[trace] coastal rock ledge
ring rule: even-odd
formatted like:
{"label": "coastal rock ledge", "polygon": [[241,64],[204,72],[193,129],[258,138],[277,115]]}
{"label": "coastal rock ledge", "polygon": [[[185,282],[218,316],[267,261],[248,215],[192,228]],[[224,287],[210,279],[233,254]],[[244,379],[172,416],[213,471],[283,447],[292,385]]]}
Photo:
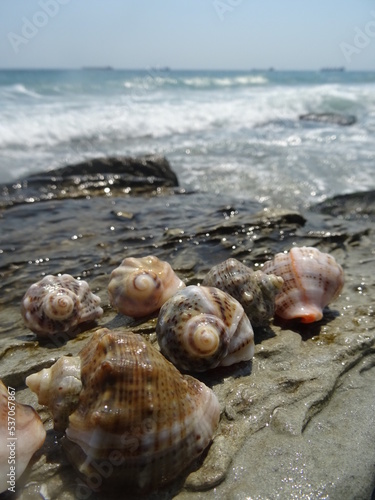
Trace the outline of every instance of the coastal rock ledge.
{"label": "coastal rock ledge", "polygon": [[91,196],[133,194],[153,193],[156,189],[178,187],[178,180],[167,159],[160,155],[145,155],[136,157],[124,156],[105,157],[89,159],[79,163],[30,175],[13,183],[0,186],[0,195],[2,207],[6,199],[5,206],[31,201],[42,201],[54,199],[77,198]]}
{"label": "coastal rock ledge", "polygon": [[[170,190],[162,196],[106,196],[48,201],[11,206],[2,212],[0,237],[2,289],[0,315],[0,380],[16,390],[17,401],[35,407],[48,433],[44,445],[33,457],[26,472],[17,482],[17,492],[11,499],[92,500],[133,499],[126,490],[111,497],[96,491],[102,475],[108,478],[111,472],[109,467],[98,468],[97,483],[86,483],[70,464],[63,448],[64,437],[53,429],[51,415],[24,384],[27,376],[49,366],[63,355],[76,355],[98,326],[138,333],[157,346],[155,317],[137,321],[119,314],[110,307],[107,289],[111,272],[126,257],[154,254],[167,261],[186,284],[199,284],[213,265],[232,256],[250,267],[260,266],[275,254],[295,246],[313,246],[331,254],[343,266],[346,280],[343,292],[325,311],[322,321],[308,325],[274,319],[269,325],[255,332],[255,355],[251,361],[202,373],[197,377],[213,389],[220,403],[221,418],[211,446],[186,472],[165,488],[143,496],[141,500],[289,500],[293,499],[370,500],[375,484],[375,383],[375,330],[374,326],[375,280],[375,228],[372,215],[375,211],[375,196],[370,192],[333,200],[302,214],[280,209],[266,208],[245,200],[226,199],[207,193],[189,193]],[[104,314],[98,323],[75,335],[60,335],[40,341],[24,324],[19,310],[24,291],[44,274],[68,273],[88,281],[93,292],[101,298]],[[328,206],[341,208],[338,215],[329,213]]]}

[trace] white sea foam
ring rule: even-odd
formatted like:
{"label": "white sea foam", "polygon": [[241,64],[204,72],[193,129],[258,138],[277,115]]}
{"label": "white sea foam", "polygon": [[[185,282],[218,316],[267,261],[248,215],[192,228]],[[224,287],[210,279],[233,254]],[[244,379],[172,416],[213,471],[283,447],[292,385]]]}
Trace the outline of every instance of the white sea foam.
{"label": "white sea foam", "polygon": [[[317,74],[310,75],[312,82],[306,81],[306,76],[296,83],[296,74],[288,82],[285,75],[270,74],[155,72],[132,72],[88,75],[77,72],[58,75],[36,75],[34,85],[30,74],[27,83],[19,80],[0,86],[0,105],[3,111],[0,126],[0,182],[7,182],[27,173],[80,161],[84,158],[102,155],[160,153],[168,157],[182,184],[188,188],[206,190],[263,200],[293,204],[293,200],[313,201],[335,193],[374,187],[373,168],[375,153],[373,137],[375,130],[375,91],[372,83],[316,81]],[[342,127],[332,124],[301,123],[299,115],[309,112],[356,114],[358,121],[353,127]]]}

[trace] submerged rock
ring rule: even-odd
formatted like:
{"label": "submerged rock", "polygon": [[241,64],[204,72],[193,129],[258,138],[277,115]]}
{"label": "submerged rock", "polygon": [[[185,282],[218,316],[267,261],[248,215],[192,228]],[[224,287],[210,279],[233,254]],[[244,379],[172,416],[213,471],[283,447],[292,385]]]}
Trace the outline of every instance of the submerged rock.
{"label": "submerged rock", "polygon": [[350,115],[335,113],[309,113],[298,116],[301,121],[311,121],[332,124],[340,125],[345,126],[353,125],[357,120],[354,115]]}

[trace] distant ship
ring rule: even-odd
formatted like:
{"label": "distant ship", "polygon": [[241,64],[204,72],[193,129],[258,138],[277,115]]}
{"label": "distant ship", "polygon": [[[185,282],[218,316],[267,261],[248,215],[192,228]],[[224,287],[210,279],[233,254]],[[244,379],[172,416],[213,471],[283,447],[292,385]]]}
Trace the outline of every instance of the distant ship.
{"label": "distant ship", "polygon": [[82,67],[82,70],[93,70],[98,71],[96,70],[105,71],[112,70],[114,69],[110,66],[86,66]]}
{"label": "distant ship", "polygon": [[325,67],[321,68],[320,72],[341,72],[345,71],[345,67],[341,66],[343,67]]}

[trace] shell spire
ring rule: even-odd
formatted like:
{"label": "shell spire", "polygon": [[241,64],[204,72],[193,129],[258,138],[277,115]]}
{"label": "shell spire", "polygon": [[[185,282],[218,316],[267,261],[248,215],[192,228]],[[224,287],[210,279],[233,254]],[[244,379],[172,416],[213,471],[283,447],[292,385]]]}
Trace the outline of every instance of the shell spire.
{"label": "shell spire", "polygon": [[179,290],[185,287],[184,283],[175,273],[169,263],[162,261],[155,256],[149,256],[141,258],[136,258],[130,257],[123,260],[120,266],[113,270],[111,274],[111,278],[108,287],[108,291],[111,305],[119,312],[130,317],[139,318],[149,315],[159,310],[166,300]]}
{"label": "shell spire", "polygon": [[60,276],[48,275],[38,282],[31,285],[23,297],[21,305],[21,312],[25,325],[38,335],[43,336],[64,332],[74,329],[77,325],[94,320],[102,316],[104,310],[99,306],[100,298],[92,293],[87,282],[83,280],[77,280],[68,274],[64,274]]}
{"label": "shell spire", "polygon": [[162,353],[180,369],[195,371],[203,371],[220,365],[227,366],[237,362],[250,360],[254,353],[254,336],[251,324],[240,303],[228,294],[214,287],[209,287],[190,285],[173,296],[162,307],[159,314],[156,329],[157,337]]}

